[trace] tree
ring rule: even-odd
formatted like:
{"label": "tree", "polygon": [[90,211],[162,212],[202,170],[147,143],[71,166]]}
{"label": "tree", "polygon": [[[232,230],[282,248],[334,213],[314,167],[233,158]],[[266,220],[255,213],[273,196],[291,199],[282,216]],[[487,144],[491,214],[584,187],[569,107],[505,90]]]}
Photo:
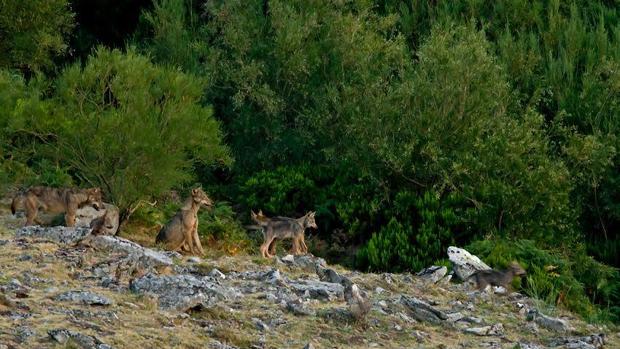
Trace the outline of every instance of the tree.
{"label": "tree", "polygon": [[46,113],[33,113],[26,109],[15,114],[19,117],[10,122],[14,132],[32,134],[35,145],[50,158],[55,159],[84,184],[103,187],[106,198],[120,207],[125,219],[139,201],[191,180],[193,166],[199,163],[231,163],[227,148],[221,144],[222,136],[217,121],[213,118],[211,108],[201,105],[201,98],[204,84],[201,79],[152,64],[147,57],[138,55],[131,48],[127,53],[100,48],[90,57],[84,66],[76,64],[66,68],[54,82],[52,97],[44,101]]}
{"label": "tree", "polygon": [[17,69],[27,73],[52,68],[54,57],[64,54],[67,50],[66,40],[74,25],[74,14],[70,11],[69,0],[0,0],[0,55],[0,68],[8,68]]}

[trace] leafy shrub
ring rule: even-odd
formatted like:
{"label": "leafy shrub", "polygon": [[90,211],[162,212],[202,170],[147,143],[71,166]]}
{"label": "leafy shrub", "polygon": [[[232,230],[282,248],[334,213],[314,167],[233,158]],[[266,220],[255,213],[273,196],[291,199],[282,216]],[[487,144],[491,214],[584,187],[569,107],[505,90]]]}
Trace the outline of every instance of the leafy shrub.
{"label": "leafy shrub", "polygon": [[27,73],[52,68],[53,59],[67,50],[67,38],[74,25],[73,14],[70,8],[70,0],[5,0],[0,3],[0,47],[0,68],[10,68],[19,69]]}
{"label": "leafy shrub", "polygon": [[216,201],[214,207],[210,210],[201,210],[200,215],[199,234],[207,239],[208,246],[226,253],[232,255],[249,252],[251,248],[258,246],[258,244],[248,236],[246,229],[242,227],[233,210],[229,203],[220,201]]}
{"label": "leafy shrub", "polygon": [[230,162],[226,147],[221,144],[221,135],[217,121],[213,118],[211,109],[201,105],[203,82],[198,78],[152,64],[147,57],[139,56],[130,49],[126,54],[116,50],[98,49],[84,65],[76,64],[65,69],[54,83],[51,98],[36,102],[43,106],[38,109],[24,101],[16,107],[9,125],[13,133],[30,139],[34,148],[44,156],[65,168],[82,184],[102,187],[107,200],[120,207],[122,220],[141,199],[156,196],[173,187],[191,180],[193,163]]}
{"label": "leafy shrub", "polygon": [[[553,305],[559,305],[576,312],[590,319],[618,320],[620,313],[617,303],[620,298],[620,276],[617,269],[605,265],[586,255],[584,249],[578,249],[574,251],[553,251],[540,249],[534,241],[528,240],[520,240],[513,242],[505,240],[484,240],[475,242],[468,246],[468,250],[482,258],[488,264],[496,268],[505,268],[512,260],[517,260],[526,270],[528,274],[523,290],[529,295]],[[597,309],[594,304],[600,305],[602,309]]]}
{"label": "leafy shrub", "polygon": [[445,249],[454,242],[454,234],[451,228],[455,226],[459,220],[453,208],[446,205],[451,199],[447,198],[442,202],[437,194],[433,192],[427,192],[419,197],[406,192],[401,192],[396,196],[394,217],[400,217],[400,223],[396,218],[392,218],[379,232],[372,235],[367,245],[360,249],[357,256],[358,266],[375,270],[394,271],[417,271],[431,264],[445,253]]}

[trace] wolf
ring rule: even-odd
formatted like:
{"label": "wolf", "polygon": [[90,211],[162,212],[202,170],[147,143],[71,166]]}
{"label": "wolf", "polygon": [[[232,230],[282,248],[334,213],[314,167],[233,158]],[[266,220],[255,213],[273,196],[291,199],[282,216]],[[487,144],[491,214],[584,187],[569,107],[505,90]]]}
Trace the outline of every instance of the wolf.
{"label": "wolf", "polygon": [[315,220],[315,212],[309,212],[305,215],[297,219],[293,218],[279,216],[274,218],[270,218],[265,216],[260,209],[257,215],[251,210],[251,218],[262,228],[263,232],[264,241],[260,248],[261,254],[264,258],[272,258],[275,254],[275,243],[277,239],[293,239],[292,254],[307,253],[308,249],[306,244],[304,235],[305,229],[310,227],[317,228]]}
{"label": "wolf", "polygon": [[516,262],[512,262],[507,269],[502,271],[490,270],[480,270],[471,275],[467,280],[475,279],[477,289],[481,290],[485,289],[488,285],[497,286],[502,286],[508,290],[515,276],[523,276],[527,275],[525,270]]}
{"label": "wolf", "polygon": [[186,248],[191,253],[197,255],[203,255],[204,251],[201,245],[197,230],[198,226],[198,219],[197,215],[199,208],[203,205],[209,208],[213,206],[211,199],[207,195],[201,188],[196,188],[191,191],[191,195],[187,198],[182,207],[160,231],[156,238],[156,243],[165,243],[170,250],[175,251],[180,251]]}
{"label": "wolf", "polygon": [[104,203],[105,213],[101,216],[91,221],[90,226],[92,235],[114,235],[118,232],[119,224],[119,208],[111,204]]}
{"label": "wolf", "polygon": [[12,199],[11,210],[14,215],[19,206],[23,205],[26,215],[26,226],[33,225],[35,222],[40,223],[37,219],[37,215],[40,209],[53,213],[65,213],[65,223],[67,227],[71,227],[75,226],[76,212],[78,208],[88,205],[92,205],[97,210],[103,209],[102,194],[100,188],[90,188],[86,189],[72,188],[54,188],[42,186],[32,186],[23,193],[18,194]]}

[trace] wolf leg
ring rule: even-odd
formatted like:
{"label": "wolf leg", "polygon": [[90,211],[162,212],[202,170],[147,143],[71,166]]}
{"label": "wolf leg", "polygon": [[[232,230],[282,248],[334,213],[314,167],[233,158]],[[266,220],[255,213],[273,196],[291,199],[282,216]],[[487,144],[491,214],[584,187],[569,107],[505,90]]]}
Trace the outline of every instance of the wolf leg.
{"label": "wolf leg", "polygon": [[198,225],[198,221],[197,219],[194,225],[192,235],[193,243],[196,248],[200,256],[204,255],[204,250],[201,245],[200,239],[197,230]]}

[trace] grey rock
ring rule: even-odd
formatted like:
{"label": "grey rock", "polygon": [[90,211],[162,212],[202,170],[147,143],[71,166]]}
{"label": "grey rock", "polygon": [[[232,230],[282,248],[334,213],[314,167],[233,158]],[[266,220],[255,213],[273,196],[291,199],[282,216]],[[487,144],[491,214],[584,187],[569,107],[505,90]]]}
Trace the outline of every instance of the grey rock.
{"label": "grey rock", "polygon": [[487,270],[492,269],[483,262],[476,256],[472,255],[467,251],[458,247],[450,246],[447,251],[449,259],[452,263],[454,274],[462,280],[465,280],[475,272],[479,270]]}
{"label": "grey rock", "polygon": [[199,257],[195,256],[191,256],[187,258],[187,262],[190,263],[201,263],[202,261],[203,260]]}
{"label": "grey rock", "polygon": [[292,267],[297,267],[309,272],[316,272],[318,268],[325,268],[327,264],[324,259],[319,257],[315,257],[310,254],[305,255],[293,256],[293,258],[288,257],[291,255],[288,255],[282,258],[282,261],[286,264]]}
{"label": "grey rock", "polygon": [[16,238],[23,238],[42,239],[65,244],[72,244],[81,240],[90,233],[90,229],[85,227],[71,227],[57,226],[53,227],[31,226],[27,226],[18,229],[15,234]]}
{"label": "grey rock", "polygon": [[289,254],[279,259],[283,262],[286,263],[290,263],[290,264],[294,263],[295,259],[294,255],[290,254]]}
{"label": "grey rock", "polygon": [[93,237],[89,243],[92,247],[109,251],[123,253],[127,254],[132,261],[138,266],[145,268],[149,268],[161,266],[172,266],[174,263],[169,253],[157,251],[149,248],[146,248],[136,243],[119,237],[102,235]]}
{"label": "grey rock", "polygon": [[338,274],[337,272],[332,269],[328,268],[322,268],[318,267],[316,271],[317,275],[318,275],[320,280],[323,281],[328,282],[335,283],[339,284],[343,282],[343,277]]}
{"label": "grey rock", "polygon": [[566,320],[558,318],[551,317],[544,314],[535,309],[530,309],[527,314],[527,318],[529,321],[533,321],[539,325],[550,330],[558,332],[567,332],[571,330],[570,324]]}
{"label": "grey rock", "polygon": [[468,328],[464,330],[465,333],[476,334],[474,335],[483,336],[503,336],[504,332],[503,324],[499,323],[491,326],[478,327],[474,328]]}
{"label": "grey rock", "polygon": [[252,318],[252,320],[254,323],[257,329],[263,332],[269,331],[270,329],[268,325],[266,324],[261,320],[257,318]]}
{"label": "grey rock", "polygon": [[278,269],[273,269],[263,274],[262,279],[263,280],[268,283],[273,284],[282,284],[284,281]]}
{"label": "grey rock", "polygon": [[447,271],[447,267],[443,266],[432,266],[422,270],[416,274],[416,276],[427,282],[432,283],[436,283],[442,279],[446,275]]}
{"label": "grey rock", "polygon": [[226,275],[220,271],[216,268],[213,268],[208,274],[208,276],[218,279],[226,279]]}
{"label": "grey rock", "polygon": [[409,308],[411,312],[413,317],[417,320],[427,322],[434,324],[440,324],[443,320],[447,320],[448,316],[443,312],[433,307],[428,303],[416,298],[403,295],[400,300],[401,303],[405,305]]}
{"label": "grey rock", "polygon": [[454,312],[456,313],[448,313],[446,314],[448,323],[449,322],[456,322],[461,320],[465,317],[464,316],[463,314],[459,312]]}
{"label": "grey rock", "polygon": [[342,299],[344,298],[344,287],[341,285],[328,282],[309,280],[298,280],[289,282],[290,287],[300,296],[306,295],[311,298],[316,299],[323,299],[327,300]]}
{"label": "grey rock", "polygon": [[77,302],[90,305],[101,305],[106,306],[114,303],[108,298],[91,292],[85,291],[69,291],[60,294],[54,298],[59,301],[66,301]]}
{"label": "grey rock", "polygon": [[48,331],[48,335],[54,340],[61,344],[65,344],[70,340],[72,340],[81,347],[87,349],[111,349],[112,347],[108,345],[103,343],[95,337],[87,335],[82,334],[77,332],[65,329],[54,329]]}
{"label": "grey rock", "polygon": [[305,349],[315,349],[315,347],[311,344],[313,343],[309,343],[307,344],[302,348]]}
{"label": "grey rock", "polygon": [[298,301],[291,301],[286,304],[286,309],[295,315],[300,316],[315,316],[315,311],[307,307],[301,300],[296,300]]}
{"label": "grey rock", "polygon": [[208,346],[208,348],[213,349],[239,349],[236,347],[232,346],[219,342],[218,340],[212,339]]}
{"label": "grey rock", "polygon": [[240,296],[234,289],[224,287],[212,281],[207,277],[199,278],[192,275],[157,275],[150,273],[142,277],[132,280],[130,284],[130,290],[137,293],[146,293],[156,295],[158,298],[160,308],[167,310],[171,310],[184,312],[189,309],[197,307],[208,307],[217,303],[222,300],[234,299]]}
{"label": "grey rock", "polygon": [[530,343],[519,342],[518,344],[518,348],[521,349],[542,349],[544,348],[536,344]]}
{"label": "grey rock", "polygon": [[564,346],[565,348],[578,349],[588,349],[603,348],[605,344],[605,335],[601,333],[602,334],[595,334],[587,336],[567,337],[563,337],[552,339],[549,344],[552,346]]}
{"label": "grey rock", "polygon": [[23,344],[23,343],[27,342],[30,338],[31,337],[35,336],[36,334],[30,327],[26,326],[20,326],[15,329],[15,330],[18,341]]}

